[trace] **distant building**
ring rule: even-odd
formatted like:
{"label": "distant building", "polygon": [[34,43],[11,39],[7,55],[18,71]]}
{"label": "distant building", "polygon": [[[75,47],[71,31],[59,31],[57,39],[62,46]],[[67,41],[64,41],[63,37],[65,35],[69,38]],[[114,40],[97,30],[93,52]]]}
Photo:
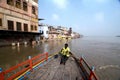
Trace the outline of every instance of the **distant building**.
{"label": "distant building", "polygon": [[72,32],[72,28],[70,28],[68,29],[67,27],[57,26],[58,27],[50,25],[41,23],[40,25],[39,23],[40,29],[39,27],[39,32],[42,33],[43,31],[43,36],[42,34],[41,38],[44,37],[46,39],[52,40],[55,39],[61,39],[59,40],[64,39],[71,38],[69,39],[74,38],[79,38],[80,36],[80,34],[75,32]]}
{"label": "distant building", "polygon": [[[38,30],[38,0],[0,0],[0,34],[4,33],[4,35],[0,35],[1,39],[6,39],[6,38],[11,40],[15,39],[13,40],[21,39],[19,38],[24,39],[34,38],[39,35],[40,35],[39,31]],[[9,32],[9,36],[8,34]]]}
{"label": "distant building", "polygon": [[39,32],[44,34],[41,35],[45,38],[48,38],[48,34],[49,30],[48,31],[48,26],[44,25],[39,27]]}
{"label": "distant building", "polygon": [[57,28],[59,29],[68,30],[68,28],[66,27],[58,26]]}
{"label": "distant building", "polygon": [[48,27],[49,31],[49,39],[57,39],[57,38],[59,34],[60,33],[56,30],[58,29],[53,26],[50,26]]}
{"label": "distant building", "polygon": [[72,28],[69,28],[68,32],[68,36],[71,36],[72,32]]}
{"label": "distant building", "polygon": [[57,28],[58,32],[59,32],[63,35],[67,35],[68,34],[68,30],[67,27],[58,26]]}
{"label": "distant building", "polygon": [[71,34],[72,39],[73,38],[80,38],[81,35],[79,33],[73,32]]}

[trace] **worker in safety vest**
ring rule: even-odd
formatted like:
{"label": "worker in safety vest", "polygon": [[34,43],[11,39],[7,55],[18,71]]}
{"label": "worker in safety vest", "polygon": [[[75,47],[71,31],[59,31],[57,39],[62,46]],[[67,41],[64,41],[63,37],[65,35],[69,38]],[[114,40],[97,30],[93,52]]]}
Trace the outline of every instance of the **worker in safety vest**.
{"label": "worker in safety vest", "polygon": [[64,66],[66,62],[72,53],[70,51],[70,47],[69,49],[67,42],[63,48],[62,47],[60,54],[61,52],[61,59],[60,64],[64,64]]}

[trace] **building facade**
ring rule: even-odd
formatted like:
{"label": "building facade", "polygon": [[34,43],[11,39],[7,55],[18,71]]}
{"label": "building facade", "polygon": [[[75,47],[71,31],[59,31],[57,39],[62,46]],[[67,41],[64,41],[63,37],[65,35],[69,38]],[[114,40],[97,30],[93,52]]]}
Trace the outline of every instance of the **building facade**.
{"label": "building facade", "polygon": [[49,29],[48,31],[48,26],[44,25],[45,26],[41,26],[39,30],[40,33],[43,33],[42,36],[47,39],[48,39],[48,35]]}
{"label": "building facade", "polygon": [[32,0],[0,0],[0,30],[8,30],[17,31],[32,32],[38,32],[38,6],[37,2],[36,2]]}
{"label": "building facade", "polygon": [[[35,35],[39,35],[38,26],[38,0],[0,0],[0,32],[1,32],[1,31],[5,33],[6,35],[3,35],[3,33],[1,33],[0,34],[0,36],[3,36],[0,38],[5,38],[5,37],[9,38],[13,36],[19,36],[19,38],[26,38],[30,37],[28,38],[32,37],[30,38],[37,36]],[[10,33],[12,36],[8,35],[7,34],[8,33]]]}

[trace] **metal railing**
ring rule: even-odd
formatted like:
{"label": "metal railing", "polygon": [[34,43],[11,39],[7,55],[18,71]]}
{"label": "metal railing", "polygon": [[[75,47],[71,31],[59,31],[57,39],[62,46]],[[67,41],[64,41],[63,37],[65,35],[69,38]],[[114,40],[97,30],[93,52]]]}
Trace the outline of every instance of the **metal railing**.
{"label": "metal railing", "polygon": [[48,60],[48,53],[42,53],[44,54],[40,54],[32,58],[31,57],[30,55],[29,58],[29,59],[21,63],[17,64],[17,65],[10,68],[4,71],[2,71],[1,67],[0,70],[0,80],[12,80],[19,76],[23,73],[28,70],[32,70],[35,65],[45,60]]}
{"label": "metal railing", "polygon": [[95,69],[93,65],[90,69],[90,67],[83,57],[81,57],[79,61],[79,63],[81,71],[83,78],[83,80],[98,80],[98,78],[95,73],[94,70]]}

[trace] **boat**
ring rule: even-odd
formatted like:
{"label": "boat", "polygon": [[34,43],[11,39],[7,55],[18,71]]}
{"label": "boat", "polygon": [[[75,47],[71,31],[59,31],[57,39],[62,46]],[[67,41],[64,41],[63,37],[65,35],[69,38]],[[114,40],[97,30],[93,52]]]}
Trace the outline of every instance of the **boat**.
{"label": "boat", "polygon": [[119,35],[115,37],[120,37],[120,35]]}
{"label": "boat", "polygon": [[1,68],[0,75],[0,80],[98,80],[98,78],[95,73],[94,68],[94,67],[91,68],[83,57],[82,57],[79,59],[74,56],[75,57],[70,57],[67,61],[65,65],[60,64],[60,57],[58,53],[51,54],[51,55],[46,52],[47,53],[40,54],[32,58],[29,55],[29,59],[10,68],[4,71],[3,72]]}

